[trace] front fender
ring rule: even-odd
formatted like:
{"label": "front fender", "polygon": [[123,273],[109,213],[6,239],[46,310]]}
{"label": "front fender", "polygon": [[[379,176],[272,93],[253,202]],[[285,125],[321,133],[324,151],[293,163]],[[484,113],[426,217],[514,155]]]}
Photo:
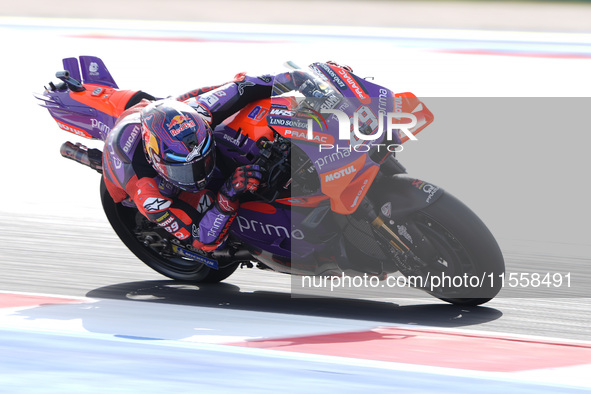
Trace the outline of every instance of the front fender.
{"label": "front fender", "polygon": [[396,220],[407,216],[432,204],[443,195],[444,191],[442,188],[422,180],[401,175],[397,175],[382,179],[373,185],[370,192],[371,198],[382,219],[391,219]]}

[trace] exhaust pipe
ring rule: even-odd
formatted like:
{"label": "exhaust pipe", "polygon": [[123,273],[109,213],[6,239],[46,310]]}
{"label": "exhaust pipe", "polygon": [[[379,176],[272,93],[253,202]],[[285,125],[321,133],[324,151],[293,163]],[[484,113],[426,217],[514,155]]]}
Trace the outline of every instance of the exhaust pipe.
{"label": "exhaust pipe", "polygon": [[63,157],[70,159],[93,169],[102,174],[102,151],[94,148],[89,149],[85,146],[79,143],[74,144],[70,142],[66,142],[60,147],[60,152]]}

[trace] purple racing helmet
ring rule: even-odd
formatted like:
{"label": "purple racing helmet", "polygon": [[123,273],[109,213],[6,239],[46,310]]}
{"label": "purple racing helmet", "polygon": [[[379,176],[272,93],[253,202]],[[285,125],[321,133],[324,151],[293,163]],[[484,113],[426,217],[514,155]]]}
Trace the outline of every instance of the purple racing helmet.
{"label": "purple racing helmet", "polygon": [[166,99],[152,103],[141,111],[142,135],[145,150],[148,160],[159,174],[174,185],[184,190],[194,192],[204,189],[207,184],[215,166],[215,142],[209,125],[190,105],[171,99]]}

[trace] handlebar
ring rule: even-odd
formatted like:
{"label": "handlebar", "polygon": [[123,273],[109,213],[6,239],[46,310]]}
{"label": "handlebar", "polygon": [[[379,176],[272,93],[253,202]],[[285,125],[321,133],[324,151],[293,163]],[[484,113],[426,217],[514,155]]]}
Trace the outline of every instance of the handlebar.
{"label": "handlebar", "polygon": [[262,188],[254,194],[265,201],[270,202],[274,201],[282,190],[288,190],[291,182],[291,165],[290,161],[291,147],[291,142],[287,139],[281,136],[277,135],[275,141],[270,141],[265,139],[259,141],[260,152],[258,157],[254,163],[260,166],[263,170]]}

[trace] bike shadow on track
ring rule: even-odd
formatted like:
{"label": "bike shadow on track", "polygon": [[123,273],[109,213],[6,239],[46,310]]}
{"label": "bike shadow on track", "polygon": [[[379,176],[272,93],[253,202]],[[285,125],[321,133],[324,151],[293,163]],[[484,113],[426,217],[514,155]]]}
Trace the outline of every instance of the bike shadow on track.
{"label": "bike shadow on track", "polygon": [[471,307],[451,305],[437,300],[426,300],[424,304],[416,304],[417,299],[411,300],[413,305],[400,305],[388,300],[381,301],[326,297],[296,298],[287,292],[261,291],[247,292],[241,291],[240,287],[229,283],[205,284],[192,284],[169,280],[130,282],[101,287],[87,293],[87,297],[98,299],[130,300],[145,303],[154,303],[259,312],[265,312],[318,317],[357,320],[376,321],[388,323],[411,324],[438,327],[458,327],[476,325],[498,319],[503,315],[501,311],[486,306]]}

